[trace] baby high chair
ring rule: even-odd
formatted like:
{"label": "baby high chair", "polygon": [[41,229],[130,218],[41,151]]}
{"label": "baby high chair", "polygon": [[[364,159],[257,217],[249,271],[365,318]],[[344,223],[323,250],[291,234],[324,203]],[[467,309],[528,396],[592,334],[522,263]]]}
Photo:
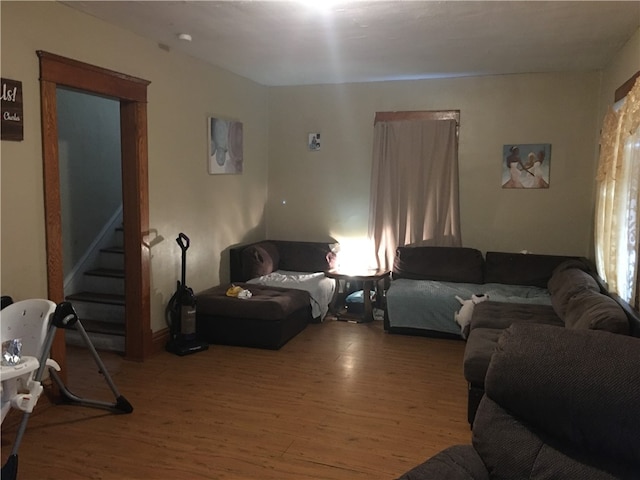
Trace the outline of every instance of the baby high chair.
{"label": "baby high chair", "polygon": [[[17,452],[25,432],[28,420],[43,390],[42,379],[48,367],[52,379],[58,384],[61,393],[69,403],[109,409],[117,413],[129,413],[133,411],[133,407],[118,391],[70,303],[65,301],[57,305],[47,299],[30,299],[10,304],[0,311],[0,340],[2,344],[2,363],[0,371],[1,417],[3,422],[11,407],[24,412],[11,452],[6,463],[2,468],[1,479],[16,479],[18,461]],[[105,402],[80,398],[69,391],[57,373],[61,368],[54,360],[49,358],[51,347],[58,328],[69,328],[73,326],[77,329],[116,398],[114,403]]]}

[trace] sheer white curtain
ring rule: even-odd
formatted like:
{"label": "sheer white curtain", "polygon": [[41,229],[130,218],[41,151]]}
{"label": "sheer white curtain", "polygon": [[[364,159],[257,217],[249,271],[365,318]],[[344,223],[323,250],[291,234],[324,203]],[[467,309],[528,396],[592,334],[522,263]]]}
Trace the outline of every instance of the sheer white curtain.
{"label": "sheer white curtain", "polygon": [[461,246],[459,210],[459,194],[457,148],[457,120],[449,115],[428,115],[435,112],[407,112],[421,115],[392,115],[386,118],[383,113],[377,115],[374,131],[374,144],[370,202],[369,235],[374,247],[379,269],[392,269],[396,247],[411,243],[419,243],[437,246]]}
{"label": "sheer white curtain", "polygon": [[610,290],[632,305],[638,306],[638,272],[639,224],[638,220],[640,196],[640,78],[638,78],[619,109],[610,108],[604,119],[600,143],[601,148],[597,176],[596,230],[595,235],[596,261],[599,274],[608,284]]}

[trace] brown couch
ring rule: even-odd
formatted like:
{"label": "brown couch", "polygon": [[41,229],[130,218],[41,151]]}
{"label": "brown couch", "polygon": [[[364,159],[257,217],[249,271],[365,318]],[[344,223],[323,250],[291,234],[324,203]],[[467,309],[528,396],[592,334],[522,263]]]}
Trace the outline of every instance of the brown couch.
{"label": "brown couch", "polygon": [[473,424],[476,409],[483,395],[486,372],[499,338],[505,329],[514,324],[522,323],[533,324],[542,324],[575,330],[599,330],[626,335],[637,331],[638,321],[630,311],[625,311],[620,302],[610,296],[587,262],[575,260],[561,262],[553,271],[547,282],[548,289],[551,295],[552,306],[503,303],[489,301],[476,305],[471,319],[464,358],[464,375],[469,384],[468,421]]}
{"label": "brown couch", "polygon": [[[314,272],[325,271],[331,268],[335,259],[331,243],[267,240],[230,248],[230,282],[207,289],[197,294],[196,325],[198,334],[210,343],[273,349],[279,349],[314,320],[308,291],[244,283],[250,279],[268,274],[278,269],[301,272]],[[225,293],[232,283],[252,292],[252,297],[248,299],[229,298]]]}
{"label": "brown couch", "polygon": [[392,274],[393,280],[387,294],[387,313],[385,317],[385,329],[392,333],[401,333],[461,338],[460,328],[453,320],[453,314],[461,308],[455,296],[467,299],[473,294],[485,293],[491,298],[514,303],[532,303],[543,300],[531,298],[547,287],[547,283],[554,269],[563,262],[569,260],[588,261],[579,257],[498,252],[488,252],[483,256],[482,252],[474,248],[419,246],[410,245],[397,248]]}
{"label": "brown couch", "polygon": [[497,344],[486,375],[486,393],[478,409],[473,431],[472,445],[459,445],[448,448],[401,476],[399,480],[458,480],[521,479],[541,480],[562,479],[588,479],[592,480],[637,479],[640,471],[640,414],[640,370],[636,361],[640,347],[640,339],[597,330],[564,328],[528,323],[517,323],[504,330]]}
{"label": "brown couch", "polygon": [[[592,262],[583,257],[499,252],[488,252],[483,256],[479,250],[471,248],[416,246],[409,245],[397,249],[391,286],[387,294],[388,310],[385,319],[385,328],[390,332],[442,336],[460,338],[460,329],[453,321],[453,312],[461,307],[453,298],[457,294],[469,299],[470,293],[484,293],[491,288],[500,293],[501,287],[522,286],[522,294],[534,293],[542,289],[548,290],[547,304],[531,303],[528,299],[512,296],[505,301],[496,301],[489,294],[489,300],[475,305],[470,323],[467,327],[463,371],[469,386],[468,407],[468,422],[473,423],[475,412],[484,392],[484,380],[491,357],[501,333],[513,323],[528,323],[543,324],[572,329],[593,329],[640,336],[640,320],[635,312],[623,301],[607,292],[606,287],[596,273]],[[391,310],[398,304],[393,289],[411,282],[422,282],[420,289],[410,288],[407,303],[414,302],[410,310],[401,304],[396,312]],[[411,315],[417,311],[425,321],[417,328],[396,327],[391,316]],[[450,301],[444,314],[439,305]]]}

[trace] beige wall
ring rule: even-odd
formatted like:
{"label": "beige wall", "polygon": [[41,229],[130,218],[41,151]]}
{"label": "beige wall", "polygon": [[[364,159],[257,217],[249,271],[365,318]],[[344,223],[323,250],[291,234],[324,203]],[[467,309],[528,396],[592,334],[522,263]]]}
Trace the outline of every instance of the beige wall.
{"label": "beige wall", "polygon": [[[273,88],[269,90],[270,108],[269,198],[267,213],[268,235],[274,238],[322,239],[328,232],[337,239],[364,238],[367,234],[373,123],[375,111],[457,109],[461,111],[459,154],[461,215],[463,245],[484,250],[519,251],[525,249],[535,253],[587,255],[590,249],[592,220],[594,153],[598,106],[599,73],[556,73],[476,77],[415,81]],[[512,143],[552,143],[550,182],[549,190],[509,190],[501,188],[502,147]],[[321,151],[311,152],[306,149],[307,132],[322,132]]]}
{"label": "beige wall", "polygon": [[[43,50],[149,80],[148,103],[150,241],[154,242],[151,251],[151,326],[154,331],[165,327],[164,309],[180,274],[180,250],[174,239],[184,231],[192,241],[188,253],[187,284],[198,291],[228,277],[228,261],[220,262],[221,253],[232,244],[263,238],[265,234],[264,209],[267,192],[267,161],[268,141],[266,88],[188,57],[159,49],[155,43],[53,2],[2,2],[1,6],[2,76],[23,82],[24,104],[24,142],[1,141],[1,291],[18,299],[47,296],[39,101],[38,62],[35,50]],[[207,118],[209,114],[244,121],[244,173],[240,175],[207,175]]]}

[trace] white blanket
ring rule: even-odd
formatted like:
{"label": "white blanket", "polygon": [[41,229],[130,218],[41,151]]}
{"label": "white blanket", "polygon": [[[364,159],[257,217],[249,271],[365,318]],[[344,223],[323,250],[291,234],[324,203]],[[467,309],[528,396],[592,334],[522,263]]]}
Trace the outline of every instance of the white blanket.
{"label": "white blanket", "polygon": [[259,284],[269,286],[304,290],[309,292],[313,318],[323,320],[327,313],[329,304],[331,302],[336,286],[335,280],[327,277],[321,272],[314,273],[296,272],[279,270],[269,274],[249,280],[247,283]]}

